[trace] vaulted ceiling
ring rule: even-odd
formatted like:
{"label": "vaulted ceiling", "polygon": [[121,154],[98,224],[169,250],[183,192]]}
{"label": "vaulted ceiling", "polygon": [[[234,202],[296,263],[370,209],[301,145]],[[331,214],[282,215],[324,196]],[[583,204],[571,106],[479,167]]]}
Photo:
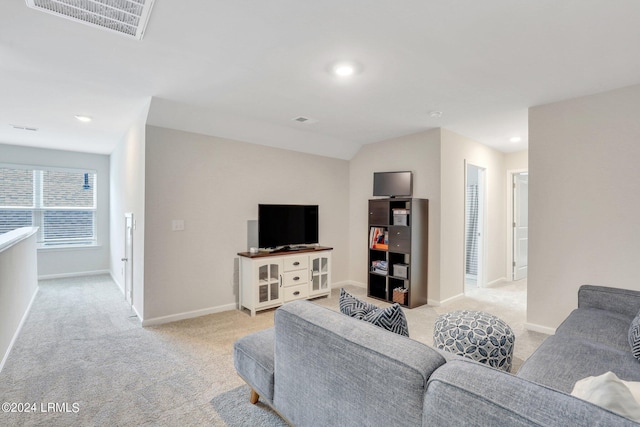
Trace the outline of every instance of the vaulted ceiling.
{"label": "vaulted ceiling", "polygon": [[[138,40],[28,8],[24,0],[0,1],[0,142],[108,154],[147,104],[151,106],[147,123],[345,159],[351,158],[361,145],[442,126],[507,153],[527,148],[527,109],[533,106],[640,83],[640,2],[633,0],[444,0],[325,0],[317,2],[296,0],[181,0],[155,0],[143,39]],[[332,65],[341,60],[353,61],[358,68],[354,75],[344,78],[331,73]],[[91,123],[78,122],[74,115],[91,115]],[[311,119],[304,124],[293,119],[301,116]],[[521,142],[508,141],[518,135]]]}

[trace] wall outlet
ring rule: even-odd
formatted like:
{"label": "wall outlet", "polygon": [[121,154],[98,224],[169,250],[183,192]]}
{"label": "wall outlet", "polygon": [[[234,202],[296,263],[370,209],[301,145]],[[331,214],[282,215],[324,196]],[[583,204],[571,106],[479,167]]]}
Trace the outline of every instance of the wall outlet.
{"label": "wall outlet", "polygon": [[172,231],[184,231],[185,227],[184,220],[173,220],[172,223]]}

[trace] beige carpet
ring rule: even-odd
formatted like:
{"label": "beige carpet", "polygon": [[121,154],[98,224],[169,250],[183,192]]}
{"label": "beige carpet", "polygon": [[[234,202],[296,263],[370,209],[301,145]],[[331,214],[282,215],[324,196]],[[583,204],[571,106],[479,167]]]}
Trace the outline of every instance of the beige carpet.
{"label": "beige carpet", "polygon": [[[28,403],[35,412],[25,413],[0,412],[0,425],[128,425],[149,426],[194,425],[231,426],[254,425],[283,425],[268,408],[249,405],[248,390],[233,368],[232,345],[237,338],[273,325],[273,310],[258,313],[253,319],[247,312],[231,311],[144,329],[123,300],[122,294],[107,275],[81,278],[41,281],[37,298],[0,376],[0,395],[3,402]],[[514,369],[518,368],[547,336],[525,330],[526,282],[519,282],[494,288],[469,291],[466,297],[445,307],[422,307],[406,311],[411,337],[430,345],[434,322],[438,314],[457,309],[483,310],[495,314],[510,324],[516,335]],[[339,289],[334,289],[331,297],[314,300],[319,304],[337,310]],[[355,286],[345,286],[350,293],[365,299],[366,290]],[[381,301],[369,300],[379,305]]]}

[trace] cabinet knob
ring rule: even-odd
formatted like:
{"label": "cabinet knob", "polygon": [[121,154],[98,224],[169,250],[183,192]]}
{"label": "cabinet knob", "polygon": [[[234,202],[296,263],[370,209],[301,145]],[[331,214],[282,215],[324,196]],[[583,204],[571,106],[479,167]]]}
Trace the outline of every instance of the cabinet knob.
{"label": "cabinet knob", "polygon": [[298,296],[300,293],[300,291],[296,291],[292,294],[295,296]]}
{"label": "cabinet knob", "polygon": [[300,262],[297,262],[297,261],[292,264],[295,266],[301,265],[300,264]]}
{"label": "cabinet knob", "polygon": [[297,276],[292,279],[295,281],[300,280],[300,278],[301,277]]}

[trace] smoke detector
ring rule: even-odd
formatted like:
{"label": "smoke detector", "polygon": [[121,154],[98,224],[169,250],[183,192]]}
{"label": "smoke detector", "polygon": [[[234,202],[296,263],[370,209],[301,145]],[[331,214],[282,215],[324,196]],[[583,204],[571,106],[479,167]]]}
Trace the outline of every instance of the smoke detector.
{"label": "smoke detector", "polygon": [[131,38],[142,40],[154,0],[25,0],[28,7],[78,22],[121,34]]}
{"label": "smoke detector", "polygon": [[292,119],[292,120],[299,123],[311,124],[316,123],[319,121],[317,120],[312,118],[301,116],[299,116]]}

